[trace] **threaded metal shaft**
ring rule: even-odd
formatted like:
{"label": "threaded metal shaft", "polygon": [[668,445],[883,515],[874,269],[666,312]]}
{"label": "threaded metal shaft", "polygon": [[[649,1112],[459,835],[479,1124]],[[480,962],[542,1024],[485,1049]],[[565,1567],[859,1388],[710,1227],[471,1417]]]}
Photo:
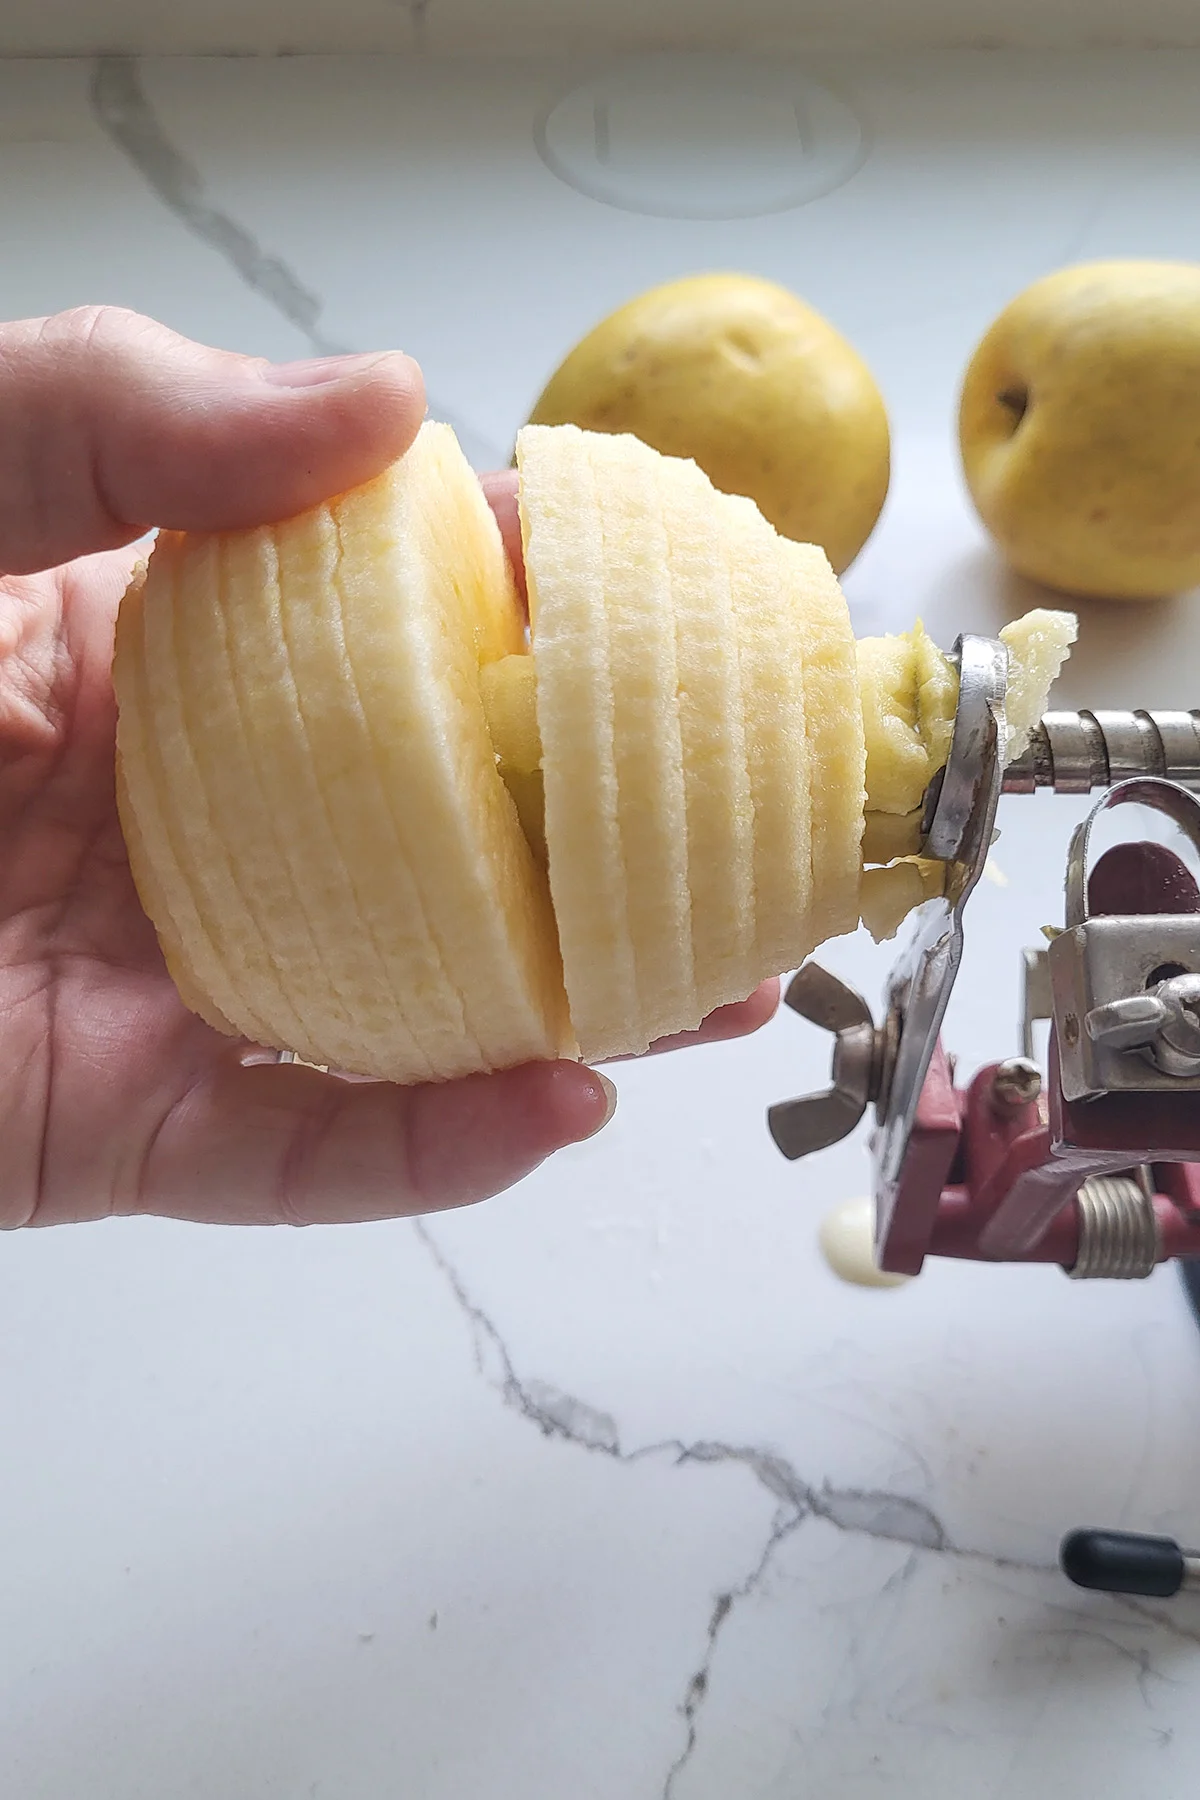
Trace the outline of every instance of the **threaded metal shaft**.
{"label": "threaded metal shaft", "polygon": [[1004,792],[1031,793],[1044,787],[1063,794],[1083,794],[1143,775],[1170,779],[1189,789],[1200,789],[1200,711],[1132,711],[1048,712],[1033,730],[1027,750],[1004,770]]}

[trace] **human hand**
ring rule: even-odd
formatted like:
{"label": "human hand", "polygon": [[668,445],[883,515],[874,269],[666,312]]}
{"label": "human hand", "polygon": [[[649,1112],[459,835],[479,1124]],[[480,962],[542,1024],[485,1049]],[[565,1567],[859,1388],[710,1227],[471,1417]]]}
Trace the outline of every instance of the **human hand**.
{"label": "human hand", "polygon": [[[0,326],[0,727],[0,1227],[144,1213],[223,1223],[342,1222],[417,1213],[482,1200],[519,1180],[556,1149],[592,1136],[609,1118],[615,1093],[602,1075],[564,1061],[411,1089],[347,1080],[274,1059],[205,1025],[179,1001],[132,882],[114,799],[115,708],[110,670],[116,609],[138,555],[131,546],[152,526],[220,531],[276,521],[371,477],[410,445],[425,410],[420,370],[400,353],[279,366],[192,344],[145,317],[102,307]],[[686,1042],[733,1037],[755,1029],[774,1011],[778,989],[771,982],[741,1006],[723,1008]],[[518,570],[514,475],[484,479]]]}

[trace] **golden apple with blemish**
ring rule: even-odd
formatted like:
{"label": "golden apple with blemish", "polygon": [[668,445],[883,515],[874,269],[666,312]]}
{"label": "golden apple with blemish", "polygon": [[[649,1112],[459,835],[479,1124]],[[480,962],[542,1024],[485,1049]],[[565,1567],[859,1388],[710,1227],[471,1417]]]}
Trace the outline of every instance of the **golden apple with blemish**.
{"label": "golden apple with blemish", "polygon": [[597,432],[632,434],[664,454],[694,460],[722,492],[749,497],[783,536],[822,547],[840,574],[857,555],[878,519],[889,485],[890,447],[886,409],[870,371],[856,351],[825,319],[786,288],[754,276],[721,273],[684,278],[647,291],[608,316],[575,347],[550,379],[531,413],[533,423],[572,424]]}
{"label": "golden apple with blemish", "polygon": [[1200,585],[1200,265],[1116,260],[1069,268],[1033,283],[1000,314],[976,349],[965,377],[960,403],[959,434],[964,473],[979,515],[1016,571],[1074,595],[1143,601]]}

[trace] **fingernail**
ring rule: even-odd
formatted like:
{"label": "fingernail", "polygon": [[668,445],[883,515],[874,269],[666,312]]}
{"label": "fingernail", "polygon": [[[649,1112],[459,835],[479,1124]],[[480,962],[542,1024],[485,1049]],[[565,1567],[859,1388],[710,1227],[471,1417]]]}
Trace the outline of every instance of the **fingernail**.
{"label": "fingernail", "polygon": [[390,352],[335,355],[278,364],[268,364],[261,371],[263,380],[282,387],[303,388],[341,381],[359,376],[396,353]]}
{"label": "fingernail", "polygon": [[615,1114],[618,1100],[618,1091],[614,1083],[602,1071],[592,1070],[591,1072],[603,1091],[606,1103],[606,1110],[603,1118],[588,1136],[595,1136],[606,1127]]}

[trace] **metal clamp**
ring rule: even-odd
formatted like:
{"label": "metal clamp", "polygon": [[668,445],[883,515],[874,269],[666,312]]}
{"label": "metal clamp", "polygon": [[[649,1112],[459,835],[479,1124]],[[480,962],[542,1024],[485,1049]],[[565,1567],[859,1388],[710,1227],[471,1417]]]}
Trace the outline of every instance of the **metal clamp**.
{"label": "metal clamp", "polygon": [[1200,855],[1200,798],[1177,783],[1163,778],[1143,776],[1121,782],[1105,794],[1073,834],[1069,850],[1066,880],[1066,925],[1068,930],[1089,920],[1087,880],[1092,830],[1100,814],[1124,804],[1140,804],[1164,814],[1177,824]]}
{"label": "metal clamp", "polygon": [[1093,827],[1102,812],[1123,804],[1140,803],[1174,820],[1200,853],[1200,799],[1173,782],[1143,777],[1119,784],[1106,794],[1072,836],[1066,879],[1066,930],[1055,938],[1048,955],[1064,1097],[1071,1102],[1104,1093],[1170,1090],[1181,1083],[1200,1084],[1200,916],[1194,913],[1149,913],[1090,916],[1087,876]]}

